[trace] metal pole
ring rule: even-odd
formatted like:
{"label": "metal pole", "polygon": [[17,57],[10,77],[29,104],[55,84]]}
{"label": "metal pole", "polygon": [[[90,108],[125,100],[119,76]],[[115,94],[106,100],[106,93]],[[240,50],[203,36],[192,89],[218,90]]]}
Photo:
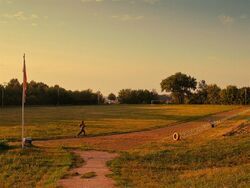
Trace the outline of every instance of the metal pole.
{"label": "metal pole", "polygon": [[[22,100],[22,149],[24,149],[24,107],[25,95],[24,91],[25,93],[24,86],[24,72],[23,75],[23,85]],[[25,55],[24,53],[23,60],[25,64]]]}
{"label": "metal pole", "polygon": [[24,139],[23,141],[24,137],[24,90],[23,88],[22,99],[22,148],[24,148]]}

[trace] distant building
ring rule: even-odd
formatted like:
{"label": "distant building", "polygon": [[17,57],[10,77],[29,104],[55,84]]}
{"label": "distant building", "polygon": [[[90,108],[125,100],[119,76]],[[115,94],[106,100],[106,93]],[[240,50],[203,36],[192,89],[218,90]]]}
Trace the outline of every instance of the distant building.
{"label": "distant building", "polygon": [[104,104],[112,105],[113,104],[119,104],[119,102],[116,98],[116,100],[111,100],[106,97],[104,99]]}

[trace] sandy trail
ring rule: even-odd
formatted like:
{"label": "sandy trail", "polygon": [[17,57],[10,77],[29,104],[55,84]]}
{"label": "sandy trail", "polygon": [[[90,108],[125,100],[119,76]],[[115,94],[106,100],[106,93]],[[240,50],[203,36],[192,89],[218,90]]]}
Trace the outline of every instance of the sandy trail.
{"label": "sandy trail", "polygon": [[217,114],[194,121],[182,123],[177,123],[174,125],[170,125],[163,128],[155,129],[154,130],[137,132],[122,134],[103,136],[93,137],[77,138],[65,139],[42,141],[34,141],[34,145],[42,147],[49,147],[62,146],[76,147],[86,145],[88,145],[96,149],[104,150],[119,151],[125,151],[139,147],[141,145],[156,141],[160,139],[167,139],[171,140],[171,137],[175,131],[176,132],[182,133],[186,131],[193,130],[199,128],[205,124],[208,124],[208,120],[218,121],[230,116],[236,115],[250,109],[249,107],[244,107],[226,112],[222,112]]}
{"label": "sandy trail", "polygon": [[[95,188],[99,187],[106,188],[110,188],[115,187],[115,182],[111,179],[106,177],[106,175],[111,174],[111,171],[107,168],[106,163],[108,161],[112,160],[117,157],[118,157],[118,154],[105,152],[95,151],[75,151],[75,153],[83,158],[85,162],[85,164],[81,167],[73,169],[69,172],[70,174],[75,173],[79,173],[79,175],[77,176],[73,176],[66,179],[61,179],[58,183],[58,185],[67,188]],[[81,178],[81,174],[82,175],[89,172],[95,172],[97,176],[89,179],[85,179]]]}

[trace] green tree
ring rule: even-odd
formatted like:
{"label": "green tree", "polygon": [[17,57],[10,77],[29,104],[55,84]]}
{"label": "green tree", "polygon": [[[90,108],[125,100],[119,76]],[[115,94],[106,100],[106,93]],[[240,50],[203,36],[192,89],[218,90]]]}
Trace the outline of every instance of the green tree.
{"label": "green tree", "polygon": [[221,90],[220,87],[219,87],[215,84],[210,84],[212,85],[208,85],[206,89],[207,94],[207,98],[205,102],[207,104],[220,104],[221,100],[220,95]]}
{"label": "green tree", "polygon": [[118,94],[118,98],[119,102],[125,104],[129,104],[133,103],[133,102],[132,98],[136,96],[133,96],[133,93],[131,89],[124,89],[120,90]]}
{"label": "green tree", "polygon": [[160,85],[161,85],[161,87],[162,91],[171,92],[173,97],[175,100],[175,102],[179,104],[183,104],[184,102],[185,97],[189,98],[193,90],[195,90],[197,85],[196,79],[194,77],[188,76],[187,75],[180,72],[177,73],[163,80],[162,81]]}
{"label": "green tree", "polygon": [[187,103],[192,104],[205,104],[207,100],[207,85],[205,80],[203,80],[198,83],[198,87],[195,93],[192,93],[192,94],[188,99]]}
{"label": "green tree", "polygon": [[41,105],[46,104],[46,94],[49,87],[45,84],[41,82],[39,82],[31,81],[28,85],[27,92],[27,96],[26,103],[32,105]]}
{"label": "green tree", "polygon": [[237,104],[238,102],[238,91],[239,91],[237,87],[235,86],[230,85],[226,87],[226,89],[221,90],[220,97],[221,95],[221,102],[224,104]]}
{"label": "green tree", "polygon": [[244,104],[250,104],[250,87],[242,87],[244,88],[240,88],[238,91],[238,103],[243,105]]}
{"label": "green tree", "polygon": [[0,84],[0,94],[1,106],[3,105],[2,102],[3,102],[2,99],[2,95],[4,91],[4,86]]}
{"label": "green tree", "polygon": [[119,91],[118,95],[118,99],[120,103],[127,104],[150,104],[152,100],[157,100],[158,98],[158,94],[153,89],[153,91],[138,89],[140,90],[123,89]]}
{"label": "green tree", "polygon": [[5,95],[4,93],[5,99],[5,104],[12,105],[21,105],[22,97],[22,86],[19,82],[18,79],[11,79],[5,88]]}
{"label": "green tree", "polygon": [[111,100],[116,100],[117,98],[115,94],[111,93],[108,95],[108,99]]}
{"label": "green tree", "polygon": [[207,93],[207,91],[208,85],[207,85],[205,80],[201,80],[203,81],[199,82],[198,87],[197,96],[198,104],[205,104],[207,100],[208,91]]}

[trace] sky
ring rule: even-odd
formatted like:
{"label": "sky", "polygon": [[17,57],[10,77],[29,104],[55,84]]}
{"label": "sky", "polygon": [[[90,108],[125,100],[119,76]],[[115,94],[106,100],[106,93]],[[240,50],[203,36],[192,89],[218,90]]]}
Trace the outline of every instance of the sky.
{"label": "sky", "polygon": [[127,88],[136,89],[155,89],[160,92],[160,84],[161,80],[177,72],[182,72],[195,77],[199,81],[204,79],[210,84],[215,83],[222,87],[229,85],[244,86],[250,86],[250,0],[138,0],[0,0],[0,83],[7,82],[12,78],[22,79],[22,61],[23,53],[26,53],[26,61],[28,80],[42,81],[50,85],[57,84],[67,89],[76,90],[82,90],[90,88],[94,91],[100,91],[106,95],[112,92],[116,93],[121,89]]}

